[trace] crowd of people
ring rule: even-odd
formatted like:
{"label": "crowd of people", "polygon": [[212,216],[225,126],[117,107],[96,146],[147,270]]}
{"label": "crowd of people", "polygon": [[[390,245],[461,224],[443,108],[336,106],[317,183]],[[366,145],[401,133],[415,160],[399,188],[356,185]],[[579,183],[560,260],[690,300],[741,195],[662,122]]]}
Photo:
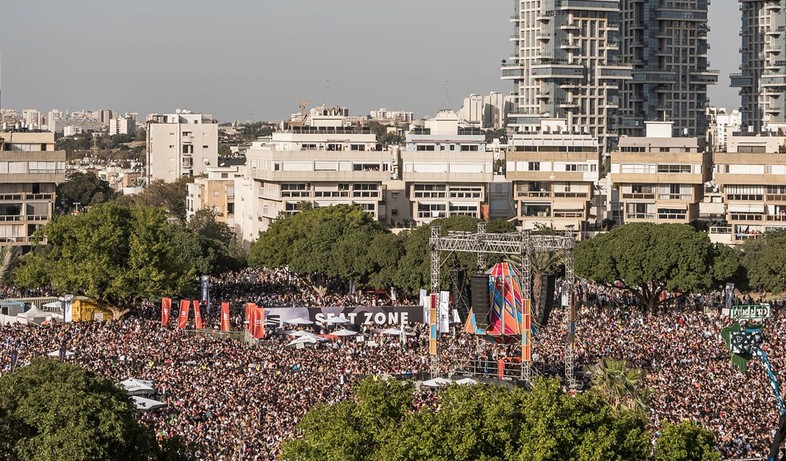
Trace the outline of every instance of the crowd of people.
{"label": "crowd of people", "polygon": [[[433,371],[445,373],[468,368],[477,357],[497,358],[517,355],[516,345],[497,346],[462,332],[460,324],[439,339],[439,359],[433,363],[429,354],[427,330],[423,324],[409,325],[405,337],[374,335],[369,328],[363,342],[352,337],[310,346],[286,347],[292,337],[272,326],[265,341],[248,342],[212,333],[219,325],[217,309],[206,318],[208,334],[176,329],[174,319],[166,326],[160,322],[160,306],[148,305],[120,321],[58,324],[44,326],[10,325],[0,328],[0,364],[2,373],[10,372],[12,356],[20,367],[32,357],[65,347],[74,354],[66,358],[117,383],[130,377],[154,381],[158,398],[167,403],[167,408],[140,413],[140,419],[151,426],[160,440],[177,436],[196,449],[197,459],[222,460],[267,460],[276,458],[282,442],[292,437],[295,424],[314,404],[335,402],[347,398],[352,384],[364,376],[417,376]],[[625,302],[596,302],[602,290],[604,299],[615,299],[620,294],[584,284],[581,288],[587,294],[579,311],[575,349],[575,365],[580,370],[604,357],[622,359],[646,371],[646,384],[650,389],[650,425],[656,432],[664,421],[694,420],[716,433],[724,458],[763,457],[777,425],[777,406],[765,373],[758,361],[752,361],[745,376],[730,366],[730,353],[720,337],[720,329],[729,323],[716,309],[696,309],[693,303],[653,315]],[[213,302],[231,301],[234,329],[243,329],[242,303],[249,301],[265,306],[338,306],[408,304],[419,310],[416,300],[399,297],[394,302],[388,293],[326,291],[282,270],[245,270],[213,281]],[[563,311],[558,309],[535,337],[533,358],[536,369],[545,376],[564,373],[567,327]],[[786,353],[776,345],[786,340],[786,311],[777,309],[765,327],[767,351],[780,380],[786,375]]]}

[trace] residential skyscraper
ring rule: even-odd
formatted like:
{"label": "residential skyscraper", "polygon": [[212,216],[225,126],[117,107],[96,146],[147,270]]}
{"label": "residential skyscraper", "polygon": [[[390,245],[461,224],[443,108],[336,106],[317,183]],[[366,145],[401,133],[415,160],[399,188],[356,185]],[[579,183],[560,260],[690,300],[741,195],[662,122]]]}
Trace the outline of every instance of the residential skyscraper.
{"label": "residential skyscraper", "polygon": [[769,123],[784,123],[786,119],[786,82],[786,61],[783,55],[786,51],[786,9],[779,0],[740,0],[740,8],[742,15],[741,35],[742,39],[740,73],[731,75],[731,86],[740,88],[742,120],[743,124],[758,132]]}
{"label": "residential skyscraper", "polygon": [[615,142],[619,102],[618,95],[621,82],[631,78],[631,68],[619,61],[619,25],[620,2],[607,0],[515,0],[515,15],[511,17],[515,32],[511,39],[514,44],[514,53],[502,66],[502,79],[514,81],[514,109],[509,115],[509,124],[521,132],[532,132],[540,129],[540,118],[565,118],[568,132],[583,132],[598,137],[601,148],[606,153]]}
{"label": "residential skyscraper", "polygon": [[621,0],[620,47],[623,62],[633,65],[633,79],[624,83],[621,94],[621,114],[620,134],[635,136],[645,136],[645,121],[660,120],[674,121],[674,134],[684,136],[704,136],[708,126],[705,109],[707,104],[707,86],[717,82],[717,71],[709,70],[707,55],[708,10],[709,0]]}
{"label": "residential skyscraper", "polygon": [[211,115],[196,113],[185,110],[177,110],[175,114],[150,114],[147,118],[147,182],[158,179],[168,182],[172,182],[183,176],[198,176],[204,174],[208,167],[218,166],[218,126]]}

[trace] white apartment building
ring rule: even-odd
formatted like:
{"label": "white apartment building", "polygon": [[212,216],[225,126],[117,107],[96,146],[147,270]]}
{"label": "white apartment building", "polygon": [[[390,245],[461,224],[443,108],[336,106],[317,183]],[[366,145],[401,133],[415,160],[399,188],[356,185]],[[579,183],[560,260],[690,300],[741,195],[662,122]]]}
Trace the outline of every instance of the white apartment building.
{"label": "white apartment building", "polygon": [[234,165],[233,166],[209,168],[205,171],[207,176],[195,178],[194,182],[187,185],[187,194],[186,203],[187,219],[191,219],[199,209],[210,209],[216,217],[216,221],[226,223],[230,228],[235,228],[235,181],[243,176],[240,166]]}
{"label": "white apartment building", "polygon": [[773,230],[786,228],[786,137],[783,132],[777,133],[758,133],[738,132],[728,137],[726,152],[716,152],[713,157],[714,161],[714,182],[719,186],[725,205],[727,228],[722,232],[715,232],[710,236],[718,238],[722,235],[729,241],[721,240],[725,243],[739,243],[749,238],[754,238],[764,232]]}
{"label": "white apartment building", "polygon": [[8,245],[27,246],[31,244],[30,238],[35,231],[51,220],[55,201],[56,186],[65,180],[65,151],[55,151],[55,138],[53,132],[14,132],[0,131],[0,246]]}
{"label": "white apartment building", "polygon": [[147,182],[159,179],[172,182],[183,176],[198,176],[204,174],[208,168],[217,166],[218,158],[218,125],[210,115],[178,110],[175,114],[150,114],[147,119]]}
{"label": "white apartment building", "polygon": [[515,33],[509,38],[514,44],[513,54],[502,64],[502,79],[513,81],[514,110],[509,114],[509,125],[520,131],[538,131],[541,118],[557,118],[566,119],[569,131],[584,131],[598,138],[604,154],[616,139],[616,122],[619,117],[619,91],[623,81],[631,79],[631,66],[620,63],[619,28],[620,2],[608,0],[539,0],[541,1],[515,1],[515,13],[511,18]]}
{"label": "white apartment building", "polygon": [[369,119],[394,124],[412,123],[414,119],[414,115],[413,112],[390,110],[386,108],[380,108],[380,109],[369,111]]}
{"label": "white apartment building", "polygon": [[118,135],[134,135],[136,128],[136,117],[130,114],[126,114],[109,120],[109,136]]}
{"label": "white apartment building", "polygon": [[709,124],[708,137],[707,141],[712,148],[712,152],[726,152],[727,137],[732,133],[740,131],[742,126],[742,113],[737,108],[729,112],[725,108],[708,107],[706,110],[707,117]]}
{"label": "white apartment building", "polygon": [[507,115],[510,111],[513,105],[513,97],[509,95],[504,95],[498,92],[492,92],[488,95],[479,95],[473,94],[464,99],[462,107],[458,112],[459,118],[474,127],[479,127],[485,129],[496,129],[504,127],[507,122]]}
{"label": "white apartment building", "polygon": [[612,208],[621,210],[622,224],[633,222],[652,222],[691,223],[699,217],[699,203],[703,200],[704,184],[710,179],[711,155],[705,150],[703,138],[689,137],[673,137],[673,122],[645,122],[647,137],[632,137],[624,136],[620,138],[618,149],[611,154],[611,180],[613,187],[619,191],[619,204],[612,204]]}
{"label": "white apartment building", "polygon": [[582,231],[588,221],[595,221],[597,217],[590,214],[596,184],[599,178],[599,155],[600,149],[597,138],[589,134],[569,133],[564,121],[544,122],[540,131],[531,133],[516,133],[510,138],[506,159],[506,178],[512,182],[513,196],[517,218],[524,229],[534,229],[539,225],[561,230],[569,226]]}
{"label": "white apartment building", "polygon": [[35,130],[41,129],[43,122],[43,117],[41,112],[35,109],[26,109],[22,111],[22,118],[25,125],[28,129]]}

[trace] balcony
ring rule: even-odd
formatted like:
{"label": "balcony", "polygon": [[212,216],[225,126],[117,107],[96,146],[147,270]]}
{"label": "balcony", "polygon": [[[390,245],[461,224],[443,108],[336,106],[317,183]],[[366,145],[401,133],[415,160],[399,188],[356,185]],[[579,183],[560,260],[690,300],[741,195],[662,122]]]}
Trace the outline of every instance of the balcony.
{"label": "balcony", "polygon": [[655,200],[655,193],[623,193],[622,196],[623,200]]}
{"label": "balcony", "polygon": [[21,201],[23,196],[23,194],[0,194],[0,201]]}
{"label": "balcony", "polygon": [[562,40],[560,47],[562,49],[580,49],[580,45],[578,43],[570,41],[571,40]]}
{"label": "balcony", "polygon": [[19,222],[23,221],[24,216],[20,215],[0,215],[0,222]]}
{"label": "balcony", "polygon": [[646,220],[650,220],[655,219],[655,214],[653,213],[626,213],[625,216],[626,219]]}
{"label": "balcony", "polygon": [[580,29],[578,25],[576,23],[572,22],[568,22],[568,23],[563,24],[559,27],[563,30],[578,30]]}
{"label": "balcony", "polygon": [[730,213],[730,219],[733,221],[757,222],[765,220],[763,214],[749,213]]}
{"label": "balcony", "polygon": [[765,219],[769,222],[786,222],[786,215],[780,214],[778,215],[767,215]]}

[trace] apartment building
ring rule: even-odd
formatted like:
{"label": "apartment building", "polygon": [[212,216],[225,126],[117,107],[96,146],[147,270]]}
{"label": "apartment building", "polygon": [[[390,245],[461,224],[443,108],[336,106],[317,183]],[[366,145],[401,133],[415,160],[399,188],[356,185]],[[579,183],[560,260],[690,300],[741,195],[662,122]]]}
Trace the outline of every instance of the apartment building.
{"label": "apartment building", "polygon": [[673,137],[673,122],[645,122],[646,137],[621,137],[618,148],[611,155],[611,183],[618,191],[619,203],[612,203],[612,208],[618,210],[622,223],[639,222],[653,222],[689,223],[697,220],[699,213],[699,203],[703,200],[704,183],[710,179],[711,156],[705,149],[704,137]]}
{"label": "apartment building", "polygon": [[563,230],[570,225],[576,230],[585,229],[587,221],[595,221],[598,215],[590,216],[590,210],[596,184],[599,178],[599,146],[597,138],[588,134],[569,133],[566,124],[562,123],[544,123],[538,133],[517,133],[510,139],[506,159],[505,177],[512,183],[513,197],[517,218],[524,229],[535,229],[538,225]]}
{"label": "apartment building", "polygon": [[36,230],[52,220],[55,199],[56,186],[65,180],[66,151],[56,151],[54,132],[12,132],[0,131],[0,245],[30,246],[31,242],[30,238]]}
{"label": "apartment building", "polygon": [[498,129],[504,127],[507,122],[507,115],[510,111],[512,107],[512,97],[498,92],[492,92],[488,95],[481,95],[473,94],[464,99],[462,106],[458,113],[459,118],[465,121],[471,126],[486,129]]}
{"label": "apartment building", "polygon": [[632,79],[624,82],[620,96],[621,118],[619,128],[620,135],[645,137],[645,120],[669,120],[674,122],[673,127],[675,136],[704,136],[708,126],[705,110],[707,103],[707,86],[718,82],[718,71],[709,69],[707,55],[709,47],[707,41],[709,0],[621,0],[620,53],[621,62],[632,66]]}
{"label": "apartment building", "polygon": [[109,135],[131,135],[135,134],[136,126],[136,117],[131,114],[124,114],[124,115],[113,118],[109,120]]}
{"label": "apartment building", "polygon": [[782,95],[786,90],[786,61],[783,56],[786,51],[786,8],[780,0],[739,0],[742,20],[740,34],[742,38],[740,73],[731,75],[731,86],[740,88],[742,120],[744,125],[751,127],[756,133],[770,123],[783,123],[786,119],[786,97]]}
{"label": "apartment building", "polygon": [[727,234],[728,241],[723,243],[737,243],[755,237],[763,232],[786,228],[786,137],[783,132],[777,133],[757,133],[737,132],[727,138],[727,152],[718,152],[714,154],[714,182],[719,186],[726,208],[727,229],[722,233]]}
{"label": "apartment building", "polygon": [[[450,110],[442,110],[434,117],[425,121],[422,127],[415,127],[407,134],[405,150],[401,154],[402,176],[406,189],[406,196],[410,204],[410,215],[415,225],[427,224],[435,219],[458,215],[465,215],[480,218],[485,216],[483,206],[487,202],[488,186],[493,179],[493,152],[486,152],[485,137],[480,129],[461,125],[458,114]],[[396,216],[391,216],[396,222],[408,220],[397,210]]]}
{"label": "apartment building", "polygon": [[502,64],[502,79],[513,81],[513,109],[509,115],[509,126],[515,127],[517,131],[538,131],[541,118],[565,118],[569,132],[584,131],[597,137],[604,154],[616,141],[616,131],[619,114],[619,90],[623,81],[631,79],[631,67],[620,60],[619,26],[620,2],[609,0],[557,0],[517,1],[511,21],[514,25],[514,35],[510,38],[514,45],[514,53]]}
{"label": "apartment building", "polygon": [[216,217],[216,221],[226,223],[230,228],[235,228],[235,181],[243,176],[240,165],[208,168],[205,176],[195,178],[193,183],[187,185],[186,209],[187,219],[191,219],[199,209],[210,209]]}
{"label": "apartment building", "polygon": [[159,179],[168,182],[172,182],[183,176],[198,176],[204,174],[208,168],[217,166],[218,156],[218,125],[210,115],[177,110],[175,114],[150,114],[147,119],[147,176],[148,182]]}

